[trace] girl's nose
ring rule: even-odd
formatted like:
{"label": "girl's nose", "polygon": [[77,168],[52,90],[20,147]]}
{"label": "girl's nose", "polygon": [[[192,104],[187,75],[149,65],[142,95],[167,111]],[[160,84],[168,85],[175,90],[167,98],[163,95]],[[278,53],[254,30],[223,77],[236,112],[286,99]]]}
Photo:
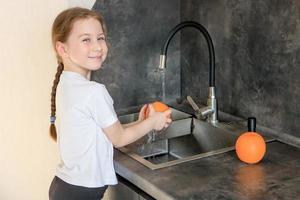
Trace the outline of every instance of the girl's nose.
{"label": "girl's nose", "polygon": [[96,46],[95,44],[92,50],[95,51],[101,51],[101,47],[98,43]]}
{"label": "girl's nose", "polygon": [[102,49],[101,43],[100,45],[98,42],[95,42],[92,48],[93,51],[101,51]]}

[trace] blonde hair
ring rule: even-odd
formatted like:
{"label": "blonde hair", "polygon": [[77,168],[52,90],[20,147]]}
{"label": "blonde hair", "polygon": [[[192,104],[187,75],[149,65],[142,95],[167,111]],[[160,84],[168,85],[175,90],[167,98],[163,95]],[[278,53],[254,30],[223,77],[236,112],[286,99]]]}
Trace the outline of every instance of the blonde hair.
{"label": "blonde hair", "polygon": [[75,7],[62,11],[56,18],[52,26],[52,44],[55,51],[58,63],[57,71],[55,77],[52,88],[51,97],[51,116],[50,135],[53,140],[57,141],[57,134],[55,125],[56,109],[56,91],[60,78],[60,76],[64,68],[63,63],[61,58],[57,52],[55,46],[58,41],[62,42],[66,42],[70,34],[74,24],[77,20],[93,18],[99,21],[101,25],[104,32],[105,36],[107,36],[107,29],[104,22],[104,19],[101,14],[100,14],[95,11],[90,10],[85,8]]}

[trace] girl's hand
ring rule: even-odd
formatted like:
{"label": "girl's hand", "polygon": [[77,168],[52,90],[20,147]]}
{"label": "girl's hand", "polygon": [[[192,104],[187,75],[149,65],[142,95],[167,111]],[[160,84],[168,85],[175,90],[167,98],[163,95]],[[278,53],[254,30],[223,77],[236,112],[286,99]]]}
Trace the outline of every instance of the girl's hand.
{"label": "girl's hand", "polygon": [[139,113],[138,122],[140,122],[146,119],[146,111],[148,107],[148,104],[147,104],[143,105],[143,106],[140,111]]}
{"label": "girl's hand", "polygon": [[171,124],[172,120],[170,117],[172,112],[171,109],[166,110],[168,111],[162,112],[156,112],[151,104],[148,105],[149,113],[149,118],[152,118],[154,121],[153,129],[157,131],[161,130],[168,127]]}

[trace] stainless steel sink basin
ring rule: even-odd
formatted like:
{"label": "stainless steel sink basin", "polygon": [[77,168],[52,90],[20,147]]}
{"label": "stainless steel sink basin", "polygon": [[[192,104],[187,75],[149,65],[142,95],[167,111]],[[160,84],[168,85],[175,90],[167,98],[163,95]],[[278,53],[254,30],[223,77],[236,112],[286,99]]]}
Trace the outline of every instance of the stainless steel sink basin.
{"label": "stainless steel sink basin", "polygon": [[[230,123],[220,123],[215,126],[203,121],[194,118],[190,115],[174,109],[173,109],[172,116],[173,122],[169,128],[163,132],[158,134],[153,138],[153,134],[150,133],[134,143],[122,148],[119,148],[119,150],[153,170],[174,165],[185,162],[234,150],[235,142],[239,135],[247,130],[246,124],[242,122]],[[138,113],[131,114],[119,117],[119,120],[123,123],[128,123],[137,119]],[[271,141],[273,139],[264,137],[267,141]]]}

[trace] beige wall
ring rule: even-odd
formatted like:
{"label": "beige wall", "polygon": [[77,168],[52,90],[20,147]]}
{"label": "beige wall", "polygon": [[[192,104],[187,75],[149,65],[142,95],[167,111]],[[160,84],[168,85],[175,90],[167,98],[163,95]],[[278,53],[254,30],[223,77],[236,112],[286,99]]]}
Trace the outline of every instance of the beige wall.
{"label": "beige wall", "polygon": [[63,10],[69,7],[78,6],[91,8],[96,0],[22,0],[14,1],[2,0],[0,8],[0,90],[0,172],[0,200],[44,200],[48,199],[48,189],[51,181],[54,175],[56,166],[59,160],[57,146],[49,137],[48,132],[49,128],[50,106],[50,96],[52,84],[56,70],[56,62],[53,50],[51,44],[51,26],[56,15]]}
{"label": "beige wall", "polygon": [[51,25],[56,15],[62,10],[68,7],[69,2],[65,0],[20,0],[16,1],[2,0],[0,8],[0,79],[0,89],[1,93],[0,106],[0,200],[41,200],[48,199],[48,188],[55,171],[55,167],[58,161],[58,157],[56,144],[49,139],[48,135],[50,104],[50,93],[52,83],[56,69],[56,61],[52,50],[50,37]]}

